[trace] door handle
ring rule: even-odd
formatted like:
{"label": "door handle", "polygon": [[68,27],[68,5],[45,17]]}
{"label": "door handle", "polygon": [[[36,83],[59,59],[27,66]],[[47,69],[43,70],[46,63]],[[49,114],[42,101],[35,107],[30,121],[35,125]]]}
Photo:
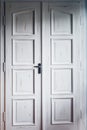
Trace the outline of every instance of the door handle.
{"label": "door handle", "polygon": [[38,74],[42,73],[41,72],[41,67],[42,69],[41,63],[37,63],[39,64],[37,66],[33,66],[38,69]]}

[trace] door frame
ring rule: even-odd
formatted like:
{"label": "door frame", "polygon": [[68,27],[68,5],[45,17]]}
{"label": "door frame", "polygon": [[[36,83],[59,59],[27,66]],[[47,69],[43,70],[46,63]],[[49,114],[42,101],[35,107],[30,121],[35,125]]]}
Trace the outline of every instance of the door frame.
{"label": "door frame", "polygon": [[[81,86],[80,96],[81,94],[80,103],[81,101],[80,106],[80,119],[81,123],[80,130],[86,130],[86,84],[87,86],[86,81],[86,70],[87,72],[86,65],[86,49],[87,51],[86,46],[86,15],[85,0],[80,0],[80,21],[81,29],[80,27],[81,32],[80,43],[81,43],[80,47],[81,51],[80,63],[81,71],[80,77],[81,81],[80,80],[81,84],[82,88]],[[3,25],[3,21],[4,11],[5,10],[4,6],[5,0],[1,0],[0,5],[0,130],[4,130],[4,122],[5,118],[3,114],[5,106],[5,99],[4,101],[5,97],[4,93],[5,91],[5,78],[3,70],[4,69],[3,62],[4,64],[5,49],[4,51],[5,43],[5,30]],[[44,1],[45,0],[26,0],[27,2],[34,1],[36,2],[37,1],[41,2],[42,5],[42,1],[44,2]],[[51,0],[50,1],[52,2],[55,1],[57,2],[62,0]],[[42,94],[42,101],[44,104],[44,99]],[[42,121],[44,121],[44,115],[42,115]],[[16,1],[16,2],[19,0],[7,0],[10,1]],[[42,30],[43,30],[44,23],[42,23]],[[44,111],[44,106],[42,106],[42,111]],[[44,125],[42,125],[42,129],[44,130]],[[42,41],[42,45],[44,43],[43,39]],[[45,1],[46,3],[48,1],[50,0],[46,0]],[[63,0],[64,1],[70,1],[68,0]],[[44,32],[42,31],[42,36]],[[43,78],[43,74],[42,72],[42,76]],[[42,85],[43,87],[43,83],[42,81]],[[75,0],[73,0],[74,3]],[[23,1],[24,1],[24,0],[20,0]],[[43,59],[43,54],[42,57]],[[43,60],[42,63],[43,65]],[[43,13],[42,14],[43,16]]]}

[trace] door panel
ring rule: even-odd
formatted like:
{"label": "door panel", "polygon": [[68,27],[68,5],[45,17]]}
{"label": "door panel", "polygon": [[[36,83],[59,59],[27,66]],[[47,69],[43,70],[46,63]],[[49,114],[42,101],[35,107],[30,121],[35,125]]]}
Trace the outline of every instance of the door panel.
{"label": "door panel", "polygon": [[66,98],[58,98],[60,99],[54,98],[56,99],[52,99],[52,125],[57,124],[63,124],[72,123],[73,121],[72,113],[73,115],[72,111],[73,113],[73,106],[71,106],[73,102],[73,100],[69,98],[65,99]]}
{"label": "door panel", "polygon": [[58,8],[54,9],[52,9],[50,13],[51,13],[51,34],[53,35],[57,35],[61,34],[59,35],[63,34],[67,34],[67,35],[72,33],[72,27],[71,29],[72,24],[71,26],[72,15],[70,14],[68,13],[70,12],[65,11],[65,8],[64,10],[62,6],[62,10],[61,7]]}
{"label": "door panel", "polygon": [[35,14],[35,10],[33,9],[29,9],[31,10],[26,10],[22,11],[22,10],[14,14],[13,15],[13,26],[14,24],[13,29],[13,34],[16,35],[16,34],[19,35],[17,34],[21,35],[19,34],[25,35],[29,35],[30,34],[31,35],[35,33],[34,30],[35,21],[34,20]]}
{"label": "door panel", "polygon": [[12,2],[14,3],[6,3],[6,109],[6,130],[41,130],[41,76],[42,75],[38,74],[37,67],[35,70],[34,66],[41,62],[41,55],[40,28],[40,23],[41,25],[40,18],[40,5],[37,1],[37,3],[21,2],[23,3],[18,2],[16,3]]}
{"label": "door panel", "polygon": [[35,103],[34,99],[29,99],[25,100],[27,99],[24,99],[20,100],[22,99],[16,100],[17,99],[13,100],[13,126],[15,126],[20,125],[18,126],[25,125],[33,125],[31,126],[35,125],[35,110],[34,105],[35,107]]}
{"label": "door panel", "polygon": [[72,61],[72,40],[68,39],[63,40],[65,39],[57,40],[59,39],[53,39],[51,45],[52,43],[51,47],[52,59],[52,64],[70,64]]}
{"label": "door panel", "polygon": [[[42,46],[43,54],[42,52],[43,72],[43,93],[43,103],[46,105],[43,105],[43,117],[44,129],[47,130],[79,130],[80,114],[80,102],[79,104],[80,98],[79,96],[80,92],[80,88],[79,75],[80,69],[79,71],[80,65],[80,54],[79,50],[80,44],[79,38],[80,28],[80,22],[79,5],[75,4],[63,3],[44,3],[43,6],[43,34],[42,38],[43,43]],[[45,98],[44,96],[45,93]]]}
{"label": "door panel", "polygon": [[13,40],[13,65],[26,65],[24,64],[29,65],[30,64],[31,66],[34,62],[34,57],[35,59],[34,54],[34,44],[35,40],[29,39],[30,40],[26,40],[20,39],[22,40],[17,39],[19,40]]}
{"label": "door panel", "polygon": [[73,78],[72,80],[73,76],[73,73],[71,69],[59,69],[55,68],[57,69],[52,69],[52,75],[51,73],[52,77],[52,82],[51,80],[52,86],[52,94],[65,94],[63,93],[67,94],[71,94],[73,91],[73,86],[72,82]]}
{"label": "door panel", "polygon": [[[34,77],[35,75],[33,70],[32,69],[28,70],[15,70],[14,68],[13,73],[13,95],[20,95],[24,94],[22,95],[26,94],[31,95],[29,94],[34,94],[35,92],[35,88],[34,81],[33,83]],[[24,85],[27,84],[26,86]]]}

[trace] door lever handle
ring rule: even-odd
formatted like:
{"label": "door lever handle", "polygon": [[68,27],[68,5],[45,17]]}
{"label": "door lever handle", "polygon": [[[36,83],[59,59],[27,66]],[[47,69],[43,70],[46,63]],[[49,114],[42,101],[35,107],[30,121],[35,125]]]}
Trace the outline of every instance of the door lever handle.
{"label": "door lever handle", "polygon": [[38,68],[38,74],[42,73],[41,72],[41,67],[42,69],[41,63],[40,63],[36,66],[33,67]]}

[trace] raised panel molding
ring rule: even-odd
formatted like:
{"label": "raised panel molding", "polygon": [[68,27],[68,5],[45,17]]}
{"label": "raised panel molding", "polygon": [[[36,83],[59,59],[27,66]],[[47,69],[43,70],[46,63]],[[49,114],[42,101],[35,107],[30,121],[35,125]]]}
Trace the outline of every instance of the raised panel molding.
{"label": "raised panel molding", "polygon": [[12,79],[13,83],[13,95],[33,95],[35,92],[35,88],[34,84],[35,80],[34,77],[35,79],[35,74],[34,70],[30,69],[26,69],[22,70],[21,69],[19,70],[13,70],[13,81]]}
{"label": "raised panel molding", "polygon": [[71,39],[58,39],[60,40],[56,39],[52,39],[51,41],[51,45],[52,57],[51,55],[52,59],[52,61],[51,59],[52,64],[69,64],[73,63],[73,40]]}
{"label": "raised panel molding", "polygon": [[55,125],[60,124],[66,124],[74,122],[73,121],[73,112],[74,114],[73,109],[73,99],[71,98],[54,98],[56,99],[52,99],[52,115],[51,113],[52,117],[52,125],[57,124]]}
{"label": "raised panel molding", "polygon": [[51,9],[51,35],[71,35],[73,32],[72,27],[73,29],[72,25],[73,27],[73,21],[72,23],[73,19],[72,14],[68,14],[70,13],[68,12],[69,13],[65,12],[55,9]]}
{"label": "raised panel molding", "polygon": [[16,125],[22,126],[20,125],[32,125],[30,126],[35,125],[35,100],[33,99],[26,99],[28,100],[24,99],[15,99],[17,100],[13,100],[13,125],[17,126]]}
{"label": "raised panel molding", "polygon": [[60,94],[58,95],[63,94],[72,94],[73,92],[73,70],[71,69],[52,69],[52,94]]}
{"label": "raised panel molding", "polygon": [[27,11],[23,11],[19,12],[13,14],[13,35],[31,35],[35,34],[35,27],[34,29],[35,25],[34,26],[35,22],[35,20],[34,22],[35,16],[35,11],[33,10],[29,11],[31,10]]}
{"label": "raised panel molding", "polygon": [[30,40],[25,39],[27,40],[22,39],[24,40],[20,39],[22,40],[13,40],[13,50],[12,48],[13,52],[12,51],[13,55],[13,65],[32,65],[34,62],[34,57],[35,59],[34,54],[35,53],[34,50],[35,52],[34,45],[35,44],[34,40],[28,39]]}

